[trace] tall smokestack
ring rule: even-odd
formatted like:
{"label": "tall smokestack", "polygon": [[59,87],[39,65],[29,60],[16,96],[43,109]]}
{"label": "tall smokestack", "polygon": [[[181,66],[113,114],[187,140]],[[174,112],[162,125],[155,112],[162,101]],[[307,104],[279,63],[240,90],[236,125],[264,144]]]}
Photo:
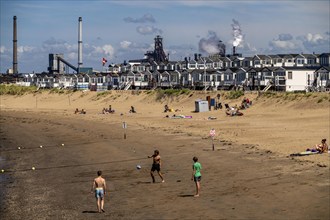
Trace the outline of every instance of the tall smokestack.
{"label": "tall smokestack", "polygon": [[233,56],[237,55],[236,54],[236,48],[237,47],[233,46]]}
{"label": "tall smokestack", "polygon": [[16,74],[18,73],[17,64],[17,24],[16,22],[17,18],[15,15],[13,18],[14,23],[13,24],[13,73]]}
{"label": "tall smokestack", "polygon": [[79,17],[78,33],[78,70],[81,66],[82,68],[83,63],[82,62],[82,17]]}

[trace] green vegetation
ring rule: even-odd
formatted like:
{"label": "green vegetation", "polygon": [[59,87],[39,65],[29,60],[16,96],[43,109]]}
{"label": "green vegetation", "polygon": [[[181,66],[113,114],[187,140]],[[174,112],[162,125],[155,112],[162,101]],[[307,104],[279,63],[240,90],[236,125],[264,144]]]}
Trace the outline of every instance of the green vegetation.
{"label": "green vegetation", "polygon": [[230,92],[225,94],[225,97],[228,99],[237,99],[241,97],[242,96],[244,96],[244,91],[230,91]]}
{"label": "green vegetation", "polygon": [[152,90],[145,90],[144,93],[149,94],[147,95],[152,94],[155,92]]}
{"label": "green vegetation", "polygon": [[0,87],[0,95],[23,95],[27,93],[35,93],[37,91],[37,87],[36,86],[26,87],[27,86],[10,85],[1,84]]}
{"label": "green vegetation", "polygon": [[330,99],[329,95],[325,95],[321,97],[317,100],[317,103],[322,103],[320,102],[327,101],[327,99],[330,103]]}
{"label": "green vegetation", "polygon": [[268,91],[264,93],[262,93],[263,98],[264,97],[269,98],[278,98],[279,97],[278,94],[279,93]]}
{"label": "green vegetation", "polygon": [[65,90],[57,88],[54,88],[50,89],[49,93],[52,94],[64,94],[67,92]]}
{"label": "green vegetation", "polygon": [[171,97],[171,98],[176,97],[182,95],[189,95],[190,92],[192,92],[188,89],[168,89],[164,90],[157,90],[156,96],[156,100],[161,100],[162,98]]}
{"label": "green vegetation", "polygon": [[312,98],[314,99],[318,99],[315,101],[318,103],[329,100],[330,103],[330,98],[328,94],[316,93],[307,93],[303,91],[299,92],[278,92],[268,91],[264,93],[262,93],[262,97],[265,98],[274,98],[286,101],[294,101]]}
{"label": "green vegetation", "polygon": [[107,96],[112,93],[110,92],[112,91],[104,91],[102,92],[98,92],[97,94],[97,98],[99,98]]}

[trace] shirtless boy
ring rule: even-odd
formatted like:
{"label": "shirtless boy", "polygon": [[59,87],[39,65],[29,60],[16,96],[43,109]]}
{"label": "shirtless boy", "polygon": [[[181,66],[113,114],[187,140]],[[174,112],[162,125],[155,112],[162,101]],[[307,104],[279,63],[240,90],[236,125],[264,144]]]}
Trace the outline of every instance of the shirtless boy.
{"label": "shirtless boy", "polygon": [[153,155],[152,156],[148,156],[148,158],[153,158],[153,162],[152,167],[150,173],[154,184],[155,182],[155,178],[153,172],[156,171],[157,171],[158,174],[162,180],[162,182],[165,182],[163,177],[160,171],[161,167],[161,158],[159,154],[159,151],[157,150],[155,150]]}
{"label": "shirtless boy", "polygon": [[329,148],[326,142],[326,139],[322,139],[321,142],[321,144],[316,145],[316,150],[321,153],[323,153],[327,152]]}
{"label": "shirtless boy", "polygon": [[102,176],[102,171],[98,171],[97,173],[98,177],[94,179],[92,187],[92,191],[91,192],[95,191],[96,202],[97,204],[97,209],[99,213],[104,212],[105,212],[104,208],[104,196],[106,193],[106,182],[104,178]]}

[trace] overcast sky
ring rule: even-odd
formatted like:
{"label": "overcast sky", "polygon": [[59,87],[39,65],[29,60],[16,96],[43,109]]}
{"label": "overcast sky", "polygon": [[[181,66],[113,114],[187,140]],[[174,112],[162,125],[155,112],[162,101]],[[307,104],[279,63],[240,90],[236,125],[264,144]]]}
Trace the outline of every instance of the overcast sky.
{"label": "overcast sky", "polygon": [[121,63],[126,60],[143,58],[146,51],[154,49],[154,38],[159,34],[163,39],[163,46],[166,54],[170,54],[170,60],[178,60],[200,52],[203,56],[218,52],[215,43],[221,40],[226,44],[227,53],[232,53],[233,44],[237,45],[237,52],[247,56],[252,56],[256,54],[303,53],[330,53],[329,42],[330,33],[329,29],[330,11],[329,0],[281,0],[271,1],[267,0],[241,1],[205,0],[201,1],[193,0],[168,0],[164,1],[158,0],[141,1],[137,0],[110,0],[106,1],[96,0],[91,1],[71,0],[48,0],[38,1],[0,0],[0,72],[6,72],[7,68],[12,68],[13,58],[13,16],[17,16],[18,48],[18,71],[23,73],[47,71],[49,53],[64,53],[64,58],[76,66],[78,62],[78,18],[82,16],[83,48],[83,66],[101,70],[103,57],[108,60],[107,65],[114,63]]}

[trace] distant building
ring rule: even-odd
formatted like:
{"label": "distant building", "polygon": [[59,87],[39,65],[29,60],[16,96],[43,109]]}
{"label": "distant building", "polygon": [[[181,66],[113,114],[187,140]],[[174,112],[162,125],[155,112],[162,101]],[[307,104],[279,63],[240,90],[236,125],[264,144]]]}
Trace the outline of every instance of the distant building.
{"label": "distant building", "polygon": [[14,72],[12,68],[8,68],[10,69],[7,69],[6,73],[9,74],[13,74]]}
{"label": "distant building", "polygon": [[321,66],[330,66],[330,53],[321,53],[323,54],[319,55],[319,62]]}

